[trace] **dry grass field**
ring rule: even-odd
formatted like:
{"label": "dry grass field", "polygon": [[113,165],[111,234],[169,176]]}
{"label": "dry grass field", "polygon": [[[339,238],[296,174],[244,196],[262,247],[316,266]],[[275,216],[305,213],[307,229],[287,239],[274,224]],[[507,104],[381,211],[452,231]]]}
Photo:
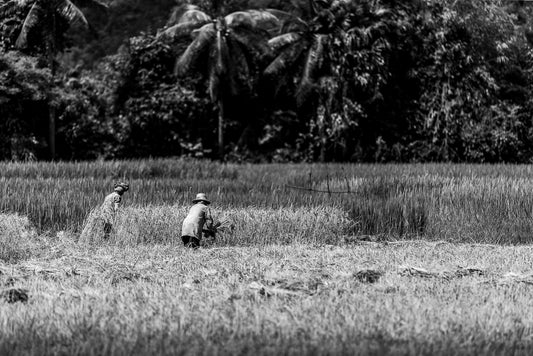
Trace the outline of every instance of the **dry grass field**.
{"label": "dry grass field", "polygon": [[[527,355],[533,353],[533,248],[528,245],[532,240],[533,167],[525,166],[408,165],[224,165],[194,161],[153,160],[149,161],[41,164],[0,164],[0,287],[0,354],[42,355],[249,354],[470,355]],[[200,190],[213,200],[213,215],[225,222],[226,230],[199,250],[187,250],[179,244],[179,228],[190,200]],[[91,223],[90,211],[98,205],[117,179],[128,179],[133,189],[124,196],[124,209],[109,240],[81,234],[84,225]]]}

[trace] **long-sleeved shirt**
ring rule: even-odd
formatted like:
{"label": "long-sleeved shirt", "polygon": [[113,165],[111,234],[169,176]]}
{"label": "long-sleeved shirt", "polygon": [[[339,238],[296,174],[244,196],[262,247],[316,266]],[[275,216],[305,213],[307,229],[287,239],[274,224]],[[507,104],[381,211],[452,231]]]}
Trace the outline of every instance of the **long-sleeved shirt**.
{"label": "long-sleeved shirt", "polygon": [[208,215],[209,210],[207,206],[201,203],[197,203],[191,207],[187,216],[184,220],[182,226],[182,236],[191,236],[200,239],[202,238],[202,231]]}
{"label": "long-sleeved shirt", "polygon": [[105,197],[104,202],[101,207],[101,215],[106,222],[110,222],[113,218],[115,214],[118,210],[120,206],[121,200],[121,195],[116,192],[113,192]]}

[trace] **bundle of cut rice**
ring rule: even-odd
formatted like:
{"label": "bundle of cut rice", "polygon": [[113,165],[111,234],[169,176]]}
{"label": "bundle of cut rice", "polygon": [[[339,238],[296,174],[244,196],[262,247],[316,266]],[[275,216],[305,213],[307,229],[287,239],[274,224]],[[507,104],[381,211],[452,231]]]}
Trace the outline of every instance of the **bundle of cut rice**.
{"label": "bundle of cut rice", "polygon": [[384,273],[380,271],[372,270],[369,269],[365,270],[361,270],[353,274],[354,278],[362,283],[375,283],[382,277]]}
{"label": "bundle of cut rice", "polygon": [[81,235],[80,234],[79,243],[90,244],[97,242],[100,242],[104,237],[104,222],[98,209],[94,209],[90,211],[84,223]]}
{"label": "bundle of cut rice", "polygon": [[204,237],[216,239],[217,234],[221,234],[227,232],[232,232],[235,228],[231,221],[227,219],[218,220],[218,218],[213,218],[211,215],[207,220],[203,228]]}

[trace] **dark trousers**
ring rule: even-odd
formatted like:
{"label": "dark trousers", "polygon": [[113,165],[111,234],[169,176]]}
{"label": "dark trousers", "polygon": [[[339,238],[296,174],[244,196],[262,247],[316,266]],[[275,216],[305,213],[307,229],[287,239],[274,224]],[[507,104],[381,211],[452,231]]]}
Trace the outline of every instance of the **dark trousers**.
{"label": "dark trousers", "polygon": [[108,222],[105,222],[104,225],[104,237],[105,239],[109,238],[110,235],[112,230],[112,224]]}
{"label": "dark trousers", "polygon": [[200,246],[200,241],[197,237],[189,236],[182,236],[181,238],[183,242],[184,246],[192,248],[199,248]]}

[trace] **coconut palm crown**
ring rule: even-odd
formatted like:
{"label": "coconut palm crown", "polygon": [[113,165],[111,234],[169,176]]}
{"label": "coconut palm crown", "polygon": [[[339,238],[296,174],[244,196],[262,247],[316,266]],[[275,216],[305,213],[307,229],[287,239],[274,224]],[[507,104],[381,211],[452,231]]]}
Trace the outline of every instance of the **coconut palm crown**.
{"label": "coconut palm crown", "polygon": [[239,11],[224,15],[220,15],[222,6],[213,6],[215,14],[209,14],[196,5],[185,5],[176,9],[170,19],[165,30],[159,33],[158,37],[182,38],[189,35],[192,40],[186,49],[177,59],[175,71],[178,76],[184,76],[190,74],[195,67],[206,76],[209,95],[212,101],[217,104],[218,112],[218,145],[220,158],[224,158],[224,97],[251,91],[253,73],[257,60],[270,52],[267,42],[270,35],[269,31],[275,31],[280,22],[269,10],[255,10]]}
{"label": "coconut palm crown", "polygon": [[13,0],[21,6],[32,4],[30,9],[27,14],[21,30],[16,42],[17,48],[25,48],[35,46],[38,42],[42,42],[46,47],[46,52],[56,52],[61,48],[58,48],[59,37],[62,33],[58,33],[62,24],[68,26],[79,23],[86,29],[90,29],[90,24],[80,8],[92,7],[93,8],[107,9],[107,6],[96,0],[38,0],[34,1],[28,0]]}
{"label": "coconut palm crown", "polygon": [[[364,1],[342,0],[309,0],[306,7],[301,7],[293,14],[287,12],[283,18],[283,30],[281,34],[272,38],[268,42],[275,55],[274,59],[264,71],[265,75],[279,78],[284,73],[298,74],[297,97],[299,102],[304,102],[307,94],[319,85],[320,79],[331,74],[331,47],[341,42],[361,41],[368,42],[375,33],[377,28],[376,24],[381,25],[378,21],[368,21],[369,16],[376,17],[383,16],[384,11],[381,7],[370,8],[368,3]],[[350,50],[356,51],[358,46],[350,46]],[[295,15],[300,12],[301,16]]]}
{"label": "coconut palm crown", "polygon": [[[303,8],[286,15],[283,19],[282,33],[272,38],[268,42],[275,56],[264,72],[266,77],[275,79],[278,88],[286,82],[295,92],[298,107],[313,108],[319,131],[321,149],[320,160],[325,161],[327,125],[332,125],[334,113],[348,126],[351,125],[344,111],[355,106],[349,93],[357,76],[354,60],[362,50],[383,39],[383,30],[388,24],[383,20],[387,11],[373,0],[309,0]],[[301,7],[302,2],[296,4]]]}

